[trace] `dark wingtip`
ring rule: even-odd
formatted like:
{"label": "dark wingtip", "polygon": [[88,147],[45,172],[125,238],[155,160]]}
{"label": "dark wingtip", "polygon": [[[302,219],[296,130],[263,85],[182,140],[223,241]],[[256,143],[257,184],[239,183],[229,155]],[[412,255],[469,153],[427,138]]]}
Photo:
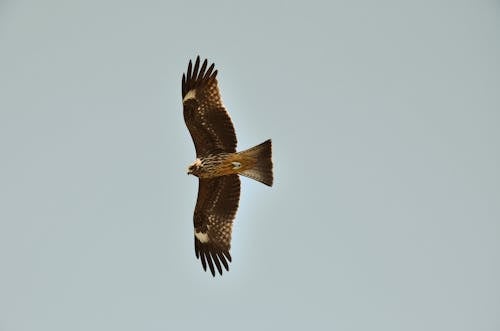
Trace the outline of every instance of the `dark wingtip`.
{"label": "dark wingtip", "polygon": [[206,258],[205,254],[204,253],[203,251],[201,255],[201,260],[202,266],[205,272],[207,269]]}
{"label": "dark wingtip", "polygon": [[187,75],[186,73],[187,81],[189,81],[191,80],[192,65],[192,61],[190,59],[188,66]]}
{"label": "dark wingtip", "polygon": [[206,254],[208,265],[213,276],[215,277],[215,271],[213,262],[212,258],[212,254],[209,252],[206,253]]}
{"label": "dark wingtip", "polygon": [[228,250],[224,250],[216,246],[204,243],[201,243],[195,236],[195,253],[196,257],[200,260],[204,271],[207,271],[208,268],[214,278],[218,272],[222,277],[224,269],[229,272],[229,264],[231,261],[231,256]]}
{"label": "dark wingtip", "polygon": [[199,79],[203,79],[205,75],[205,72],[207,64],[207,59],[205,59],[202,64],[201,68],[200,69],[199,76],[198,74]]}
{"label": "dark wingtip", "polygon": [[[227,261],[222,252],[217,252],[217,256],[218,258],[224,266],[225,270],[228,271],[229,271],[229,266]],[[222,270],[220,270],[221,275],[222,274]]]}
{"label": "dark wingtip", "polygon": [[196,81],[198,78],[198,72],[199,68],[200,60],[199,56],[198,56],[195,62],[193,70],[193,79]]}
{"label": "dark wingtip", "polygon": [[216,267],[220,275],[222,275],[222,267],[218,257],[218,255],[217,253],[213,253],[212,255],[212,259],[215,264]]}
{"label": "dark wingtip", "polygon": [[230,254],[229,251],[224,251],[223,253],[228,261],[231,262],[232,262],[232,259]]}
{"label": "dark wingtip", "polygon": [[201,87],[206,84],[211,83],[215,78],[217,74],[217,70],[213,71],[215,64],[213,63],[207,68],[209,63],[207,59],[204,60],[200,68],[201,59],[198,54],[194,62],[191,60],[189,60],[187,74],[184,76],[182,86],[182,98],[191,90]]}
{"label": "dark wingtip", "polygon": [[213,62],[208,69],[204,77],[202,78],[205,79],[209,79],[211,77],[213,69],[214,69],[215,64]]}

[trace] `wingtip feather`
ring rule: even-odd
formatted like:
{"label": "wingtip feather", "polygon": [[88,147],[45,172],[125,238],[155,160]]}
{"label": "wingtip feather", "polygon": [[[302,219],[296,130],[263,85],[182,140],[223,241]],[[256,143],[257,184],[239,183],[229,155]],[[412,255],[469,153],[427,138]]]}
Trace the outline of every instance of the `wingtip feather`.
{"label": "wingtip feather", "polygon": [[207,58],[203,62],[200,69],[201,58],[198,54],[195,60],[189,60],[187,73],[185,76],[183,73],[182,90],[182,98],[191,90],[196,89],[206,84],[212,83],[215,78],[217,74],[217,70],[213,71],[215,67],[215,63],[213,63],[207,68],[209,63]]}
{"label": "wingtip feather", "polygon": [[217,253],[213,254],[211,254],[212,256],[212,258],[215,264],[220,275],[222,275],[222,267],[218,257]]}
{"label": "wingtip feather", "polygon": [[212,258],[212,254],[211,256],[210,252],[208,252],[206,253],[207,261],[208,265],[213,276],[215,277],[215,270]]}
{"label": "wingtip feather", "polygon": [[198,77],[198,79],[203,79],[204,75],[205,75],[205,71],[207,64],[207,59],[205,59],[201,67]]}
{"label": "wingtip feather", "polygon": [[200,61],[200,60],[199,56],[198,56],[195,62],[193,70],[193,79],[196,80],[197,80],[198,76],[198,72]]}
{"label": "wingtip feather", "polygon": [[229,264],[232,260],[229,251],[220,248],[209,244],[200,243],[195,236],[195,254],[197,259],[201,260],[202,267],[205,272],[209,270],[214,277],[218,274],[222,276],[224,272],[224,270],[229,271]]}

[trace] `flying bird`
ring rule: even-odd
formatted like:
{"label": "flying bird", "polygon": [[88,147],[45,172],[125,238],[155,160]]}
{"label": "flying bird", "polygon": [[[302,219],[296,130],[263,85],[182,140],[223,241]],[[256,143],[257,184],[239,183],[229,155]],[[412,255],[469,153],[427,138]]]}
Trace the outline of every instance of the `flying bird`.
{"label": "flying bird", "polygon": [[216,273],[215,268],[221,276],[224,268],[229,271],[230,254],[232,227],[239,203],[240,191],[240,174],[261,182],[269,186],[273,184],[273,169],[271,143],[270,139],[256,146],[241,152],[236,151],[237,139],[232,121],[222,102],[216,77],[217,73],[212,63],[207,69],[207,59],[200,65],[200,57],[198,56],[193,66],[189,60],[187,72],[182,78],[182,96],[184,120],[194,143],[196,152],[196,161],[188,167],[187,173],[199,177],[198,195],[194,213],[194,232],[195,254],[201,261],[203,268],[206,272],[208,266],[214,277]]}

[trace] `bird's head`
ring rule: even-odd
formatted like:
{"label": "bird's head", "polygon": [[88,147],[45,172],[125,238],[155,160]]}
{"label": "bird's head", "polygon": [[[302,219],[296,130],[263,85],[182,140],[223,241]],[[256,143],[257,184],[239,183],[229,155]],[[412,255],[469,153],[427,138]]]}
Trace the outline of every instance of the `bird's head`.
{"label": "bird's head", "polygon": [[195,162],[190,165],[187,170],[187,174],[197,175],[198,174],[200,169],[201,169],[202,164],[201,160],[197,158]]}

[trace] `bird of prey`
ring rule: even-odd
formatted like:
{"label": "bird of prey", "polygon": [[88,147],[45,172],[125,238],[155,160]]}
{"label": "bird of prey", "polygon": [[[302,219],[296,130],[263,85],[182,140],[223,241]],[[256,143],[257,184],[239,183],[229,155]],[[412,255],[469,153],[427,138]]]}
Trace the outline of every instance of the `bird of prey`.
{"label": "bird of prey", "polygon": [[241,152],[236,151],[237,139],[232,121],[222,102],[216,78],[217,73],[212,63],[208,68],[206,58],[201,65],[199,55],[193,66],[190,60],[187,71],[182,78],[182,96],[184,120],[193,140],[196,151],[196,161],[189,166],[187,173],[199,177],[198,195],[193,217],[194,225],[195,252],[197,259],[201,259],[202,267],[206,271],[208,267],[215,278],[215,267],[221,276],[224,267],[229,272],[232,225],[239,204],[240,188],[239,174],[261,182],[269,186],[273,184],[271,140],[267,140],[263,143]]}

